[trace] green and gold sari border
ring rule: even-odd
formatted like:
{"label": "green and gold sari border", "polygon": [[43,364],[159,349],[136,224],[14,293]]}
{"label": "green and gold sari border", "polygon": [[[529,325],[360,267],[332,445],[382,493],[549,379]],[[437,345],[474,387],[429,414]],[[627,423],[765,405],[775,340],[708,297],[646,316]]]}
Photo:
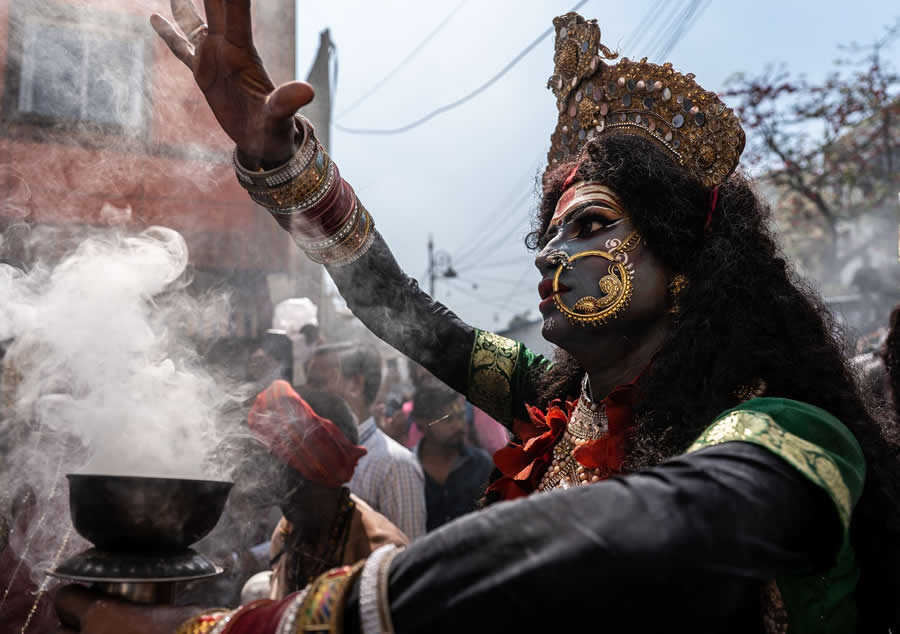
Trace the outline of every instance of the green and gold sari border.
{"label": "green and gold sari border", "polygon": [[496,334],[476,329],[474,342],[470,359],[467,398],[470,402],[501,422],[511,425],[512,419],[512,398],[514,377],[521,354],[520,343]]}
{"label": "green and gold sari border", "polygon": [[821,447],[783,429],[767,414],[749,410],[737,410],[720,419],[707,428],[687,451],[687,453],[726,442],[747,442],[762,446],[780,457],[802,473],[805,477],[828,493],[836,505],[845,531],[849,529],[852,504],[850,491],[838,467],[828,453]]}

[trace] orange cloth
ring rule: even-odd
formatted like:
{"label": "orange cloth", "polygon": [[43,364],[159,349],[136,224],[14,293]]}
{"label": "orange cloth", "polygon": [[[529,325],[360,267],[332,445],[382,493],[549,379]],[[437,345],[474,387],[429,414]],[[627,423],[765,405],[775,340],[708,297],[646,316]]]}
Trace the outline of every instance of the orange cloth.
{"label": "orange cloth", "polygon": [[269,449],[271,453],[284,461],[307,479],[332,488],[340,487],[351,479],[357,462],[367,452],[364,447],[352,444],[340,429],[330,421],[317,415],[285,380],[277,380],[259,394],[249,414],[248,423],[251,430]]}

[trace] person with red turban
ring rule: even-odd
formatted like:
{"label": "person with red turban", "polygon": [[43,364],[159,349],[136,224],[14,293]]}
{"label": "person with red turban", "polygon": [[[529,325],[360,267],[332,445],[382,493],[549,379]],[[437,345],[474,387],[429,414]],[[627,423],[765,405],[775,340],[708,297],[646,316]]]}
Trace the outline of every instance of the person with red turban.
{"label": "person with red turban", "polygon": [[269,596],[278,599],[302,588],[327,569],[363,560],[379,547],[388,544],[406,546],[408,538],[386,518],[350,492],[345,485],[351,478],[357,462],[367,451],[358,444],[358,431],[352,413],[343,399],[324,392],[305,391],[306,401],[285,381],[279,379],[259,394],[249,414],[248,423],[253,437],[248,455],[235,477],[238,495],[258,495],[262,489],[268,489],[271,502],[280,506],[284,515],[275,530],[270,551],[273,571]]}

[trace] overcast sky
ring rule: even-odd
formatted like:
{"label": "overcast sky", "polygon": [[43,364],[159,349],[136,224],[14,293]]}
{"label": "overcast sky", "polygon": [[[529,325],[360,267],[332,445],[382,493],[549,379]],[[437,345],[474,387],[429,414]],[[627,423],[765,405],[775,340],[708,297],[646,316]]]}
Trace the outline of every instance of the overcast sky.
{"label": "overcast sky", "polygon": [[[542,168],[556,117],[555,102],[545,83],[552,71],[553,36],[528,53],[509,73],[471,101],[408,132],[390,136],[361,136],[332,129],[331,153],[369,211],[404,269],[427,287],[427,238],[433,233],[437,250],[449,252],[460,277],[438,282],[436,296],[474,326],[497,330],[515,314],[530,310],[530,317],[538,317],[537,272],[523,239],[536,204],[534,181]],[[304,78],[314,55],[320,29],[329,28],[337,48],[338,70],[334,108],[335,122],[350,128],[396,128],[455,100],[486,82],[551,25],[552,18],[571,9],[578,0],[471,0],[429,1],[298,0],[298,74]],[[703,87],[718,92],[734,72],[758,73],[769,63],[787,62],[791,70],[816,78],[829,70],[841,43],[873,41],[900,13],[894,0],[819,1],[761,0],[746,2],[712,0],[666,57],[681,72],[693,72]],[[651,54],[661,43],[660,25],[689,0],[630,0],[621,3],[590,0],[578,12],[599,20],[604,43],[632,59]],[[451,14],[449,21],[398,73],[356,108],[341,114],[406,57],[429,33]]]}

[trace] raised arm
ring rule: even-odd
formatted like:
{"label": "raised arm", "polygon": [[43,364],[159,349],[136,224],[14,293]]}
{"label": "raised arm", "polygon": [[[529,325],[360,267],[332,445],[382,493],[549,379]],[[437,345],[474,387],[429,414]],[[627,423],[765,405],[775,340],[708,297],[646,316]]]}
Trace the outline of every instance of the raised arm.
{"label": "raised arm", "polygon": [[509,424],[530,396],[529,367],[536,359],[515,343],[476,330],[421,290],[401,269],[376,229],[372,218],[315,137],[315,131],[306,119],[294,113],[313,99],[312,87],[303,82],[291,82],[274,87],[253,44],[249,0],[205,0],[204,4],[209,23],[208,28],[190,0],[170,0],[177,27],[158,14],[150,22],[175,55],[188,66],[222,128],[236,142],[235,163],[238,179],[256,202],[267,208],[310,258],[325,265],[354,314],[379,337],[417,362],[497,419]]}

